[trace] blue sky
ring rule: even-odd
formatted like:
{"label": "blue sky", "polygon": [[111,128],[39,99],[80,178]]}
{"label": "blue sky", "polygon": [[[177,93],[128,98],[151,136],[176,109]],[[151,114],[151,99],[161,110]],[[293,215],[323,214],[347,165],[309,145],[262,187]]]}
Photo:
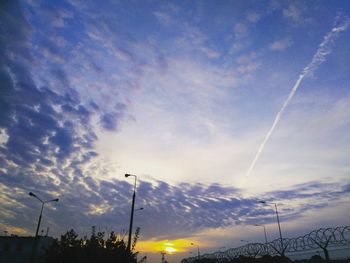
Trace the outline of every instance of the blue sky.
{"label": "blue sky", "polygon": [[[347,1],[51,1],[30,0],[26,1],[3,1],[1,11],[0,66],[1,89],[0,102],[0,177],[1,197],[0,228],[17,234],[33,234],[39,205],[26,195],[30,190],[45,197],[59,196],[61,201],[56,206],[48,206],[43,223],[55,236],[74,226],[81,234],[88,232],[91,225],[99,225],[101,229],[115,228],[127,229],[132,183],[124,179],[124,173],[137,174],[139,179],[137,206],[146,208],[137,215],[136,224],[141,226],[141,237],[144,241],[183,239],[198,243],[205,249],[236,246],[240,239],[258,239],[260,234],[251,224],[266,223],[270,230],[271,239],[277,237],[273,211],[256,203],[260,198],[280,203],[283,229],[287,235],[293,236],[318,227],[346,224],[349,208],[350,86],[350,31],[346,28],[349,24],[350,7]],[[284,112],[251,172],[246,176],[254,157],[282,106],[303,70],[311,61],[328,34],[332,34],[326,52],[313,72],[305,77]],[[339,33],[331,29],[344,27]]]}

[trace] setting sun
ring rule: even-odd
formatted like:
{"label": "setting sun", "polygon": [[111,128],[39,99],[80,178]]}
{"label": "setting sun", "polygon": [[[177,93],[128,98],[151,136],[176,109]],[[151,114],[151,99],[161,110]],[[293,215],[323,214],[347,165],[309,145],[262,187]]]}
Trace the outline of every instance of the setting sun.
{"label": "setting sun", "polygon": [[164,252],[171,254],[177,251],[177,249],[171,246],[166,246],[164,250],[166,251]]}
{"label": "setting sun", "polygon": [[178,240],[173,240],[147,241],[140,241],[137,246],[137,250],[144,252],[165,252],[168,254],[172,254],[186,251],[188,247],[190,247],[191,242],[189,240],[183,239],[176,239]]}

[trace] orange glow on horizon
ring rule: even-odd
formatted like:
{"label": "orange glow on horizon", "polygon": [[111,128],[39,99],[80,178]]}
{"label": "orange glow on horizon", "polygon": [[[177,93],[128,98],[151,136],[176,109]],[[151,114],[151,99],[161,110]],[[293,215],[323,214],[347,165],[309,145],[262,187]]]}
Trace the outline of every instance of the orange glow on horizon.
{"label": "orange glow on horizon", "polygon": [[175,240],[169,240],[151,241],[153,240],[147,241],[142,241],[138,242],[136,250],[143,253],[144,252],[149,252],[153,253],[166,252],[167,254],[171,254],[185,252],[189,250],[194,245],[191,245],[192,241],[185,239],[177,239]]}

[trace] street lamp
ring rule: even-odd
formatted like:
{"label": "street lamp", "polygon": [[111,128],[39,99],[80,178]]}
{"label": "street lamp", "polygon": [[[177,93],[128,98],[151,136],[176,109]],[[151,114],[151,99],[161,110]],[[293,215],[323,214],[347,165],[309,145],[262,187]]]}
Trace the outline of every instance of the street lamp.
{"label": "street lamp", "polygon": [[279,231],[280,239],[282,256],[284,256],[284,252],[283,241],[281,229],[280,224],[279,216],[278,212],[277,203],[275,203],[269,202],[269,203],[265,201],[259,201],[259,203],[264,204],[273,204],[275,207],[275,209],[277,220]]}
{"label": "street lamp", "polygon": [[258,224],[254,224],[254,226],[261,227],[263,227],[264,231],[265,241],[266,246],[267,244],[267,238],[266,229],[265,225]]}
{"label": "street lamp", "polygon": [[42,206],[41,205],[41,210],[38,222],[34,239],[33,245],[31,258],[31,262],[33,262],[35,261],[35,257],[37,245],[38,239],[38,234],[40,227],[42,217],[43,209],[45,204],[51,202],[58,202],[59,200],[58,198],[44,201],[38,197],[38,196],[31,192],[29,192],[29,195],[35,198],[41,202]]}
{"label": "street lamp", "polygon": [[[199,245],[197,245],[198,259],[199,261],[200,259],[200,254]],[[192,243],[190,244],[193,246],[196,244]]]}
{"label": "street lamp", "polygon": [[136,193],[136,186],[137,176],[135,175],[129,174],[125,174],[125,176],[126,178],[131,176],[134,177],[135,177],[133,193],[132,201],[131,212],[130,220],[129,229],[128,241],[127,250],[131,252],[131,244],[132,228],[133,224],[134,208]]}

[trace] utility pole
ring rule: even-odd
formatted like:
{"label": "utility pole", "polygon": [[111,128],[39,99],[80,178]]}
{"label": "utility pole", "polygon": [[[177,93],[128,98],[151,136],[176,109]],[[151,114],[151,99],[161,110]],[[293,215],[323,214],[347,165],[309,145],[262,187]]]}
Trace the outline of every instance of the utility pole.
{"label": "utility pole", "polygon": [[166,252],[162,251],[161,253],[162,257],[161,261],[162,259],[161,263],[165,263],[166,261],[165,260],[165,256]]}

